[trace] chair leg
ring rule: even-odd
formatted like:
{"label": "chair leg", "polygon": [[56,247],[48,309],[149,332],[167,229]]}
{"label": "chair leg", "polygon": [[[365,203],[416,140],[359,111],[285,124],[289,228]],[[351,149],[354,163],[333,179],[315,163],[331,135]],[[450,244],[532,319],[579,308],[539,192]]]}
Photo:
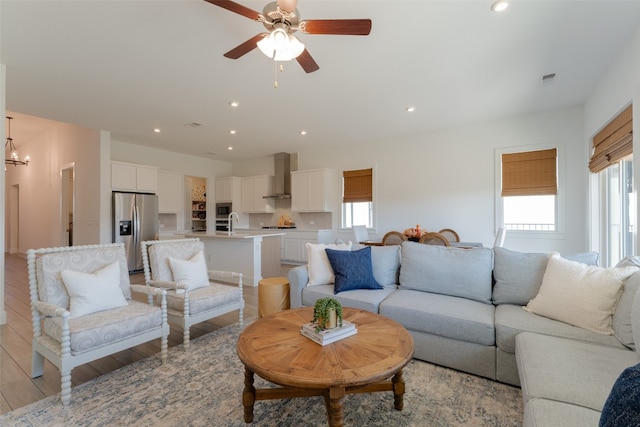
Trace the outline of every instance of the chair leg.
{"label": "chair leg", "polygon": [[242,305],[239,310],[239,324],[241,328],[243,326],[244,318],[244,310]]}
{"label": "chair leg", "polygon": [[65,371],[61,373],[61,399],[64,406],[69,405],[71,396],[71,371]]}
{"label": "chair leg", "polygon": [[35,348],[35,341],[32,345],[33,349],[32,350],[32,378],[39,377],[43,375],[44,365],[44,356],[37,352]]}
{"label": "chair leg", "polygon": [[190,346],[190,327],[186,325],[185,325],[183,329],[183,346],[185,350],[188,350]]}

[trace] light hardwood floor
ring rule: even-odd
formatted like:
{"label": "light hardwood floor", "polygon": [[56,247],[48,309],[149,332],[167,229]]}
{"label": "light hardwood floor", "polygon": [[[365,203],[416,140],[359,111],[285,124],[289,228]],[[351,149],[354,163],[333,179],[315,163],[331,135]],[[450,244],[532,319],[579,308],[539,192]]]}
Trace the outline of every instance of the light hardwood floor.
{"label": "light hardwood floor", "polygon": [[[32,379],[30,375],[31,371],[31,342],[33,334],[26,262],[25,256],[15,255],[5,255],[5,309],[7,313],[7,324],[0,326],[0,413],[4,413],[60,392],[60,375],[58,369],[46,361],[44,376]],[[72,370],[72,387],[151,355],[160,353],[160,339],[152,341],[78,367]],[[238,321],[238,315],[236,311],[191,327],[191,337],[195,338]],[[244,286],[245,312],[245,319],[256,317],[258,312],[258,287]],[[169,347],[182,343],[182,329],[172,326],[169,338]],[[132,283],[145,283],[142,273],[129,276]],[[292,266],[282,264],[281,275],[285,276]]]}

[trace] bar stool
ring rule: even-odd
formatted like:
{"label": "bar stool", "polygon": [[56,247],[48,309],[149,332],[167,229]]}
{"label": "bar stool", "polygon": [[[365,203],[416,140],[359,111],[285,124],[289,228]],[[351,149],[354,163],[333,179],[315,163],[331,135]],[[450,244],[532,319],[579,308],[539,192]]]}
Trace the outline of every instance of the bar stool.
{"label": "bar stool", "polygon": [[273,313],[289,309],[290,307],[289,286],[288,277],[273,277],[260,280],[258,284],[258,305],[259,317],[263,317]]}

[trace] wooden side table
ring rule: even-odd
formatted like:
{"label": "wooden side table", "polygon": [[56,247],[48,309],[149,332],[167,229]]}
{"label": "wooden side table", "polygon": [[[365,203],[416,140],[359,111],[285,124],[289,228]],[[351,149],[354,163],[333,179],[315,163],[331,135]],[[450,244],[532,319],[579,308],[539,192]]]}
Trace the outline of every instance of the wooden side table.
{"label": "wooden side table", "polygon": [[260,280],[258,286],[258,305],[259,317],[263,317],[268,315],[274,313],[289,309],[290,305],[289,286],[288,278],[284,277],[274,277]]}

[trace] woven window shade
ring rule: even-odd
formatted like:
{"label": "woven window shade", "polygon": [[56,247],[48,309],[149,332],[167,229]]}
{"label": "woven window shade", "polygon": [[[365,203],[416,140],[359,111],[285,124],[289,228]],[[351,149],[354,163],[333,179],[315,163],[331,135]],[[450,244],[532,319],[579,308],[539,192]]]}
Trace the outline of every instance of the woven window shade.
{"label": "woven window shade", "polygon": [[347,171],[343,172],[344,191],[343,198],[343,203],[370,202],[372,201],[372,168],[368,169]]}
{"label": "woven window shade", "polygon": [[627,156],[633,153],[632,107],[631,105],[615,118],[601,131],[593,138],[593,154],[589,163],[589,168],[592,173],[597,173],[618,162]]}
{"label": "woven window shade", "polygon": [[557,149],[544,150],[516,153],[502,154],[502,196],[520,196],[543,195],[553,195],[557,194],[557,178],[556,167]]}

